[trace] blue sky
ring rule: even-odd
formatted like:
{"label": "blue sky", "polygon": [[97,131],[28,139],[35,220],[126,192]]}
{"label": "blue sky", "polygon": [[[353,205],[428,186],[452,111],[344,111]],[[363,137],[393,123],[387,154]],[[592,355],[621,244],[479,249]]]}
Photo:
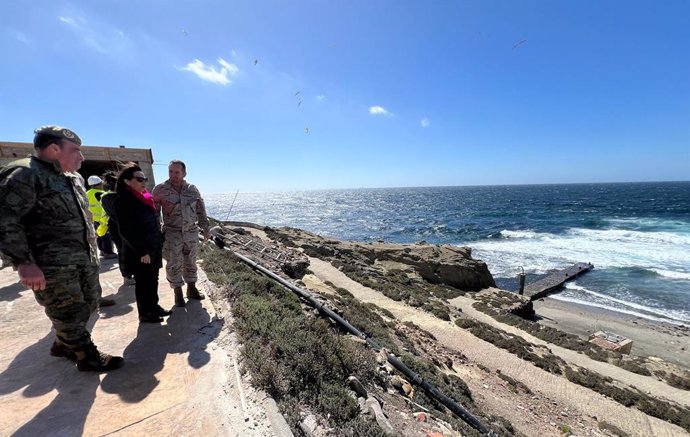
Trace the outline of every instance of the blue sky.
{"label": "blue sky", "polygon": [[[0,140],[31,141],[33,128],[43,124],[61,124],[76,130],[86,144],[151,148],[158,164],[180,158],[188,163],[188,179],[206,193],[373,187],[690,180],[690,3],[686,1],[405,1],[401,0],[295,1],[60,1],[4,1],[0,18]],[[154,167],[158,182],[168,177],[165,164]]]}

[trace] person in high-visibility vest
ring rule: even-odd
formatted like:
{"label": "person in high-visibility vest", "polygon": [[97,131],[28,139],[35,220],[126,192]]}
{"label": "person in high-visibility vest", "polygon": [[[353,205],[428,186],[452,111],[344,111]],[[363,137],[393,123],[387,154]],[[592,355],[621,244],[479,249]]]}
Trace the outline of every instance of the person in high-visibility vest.
{"label": "person in high-visibility vest", "polygon": [[97,175],[88,176],[87,183],[89,187],[86,193],[89,203],[89,211],[91,212],[97,235],[97,244],[101,257],[108,259],[117,258],[117,254],[114,253],[112,241],[107,226],[108,218],[101,204],[101,197],[105,192],[103,188],[103,180]]}

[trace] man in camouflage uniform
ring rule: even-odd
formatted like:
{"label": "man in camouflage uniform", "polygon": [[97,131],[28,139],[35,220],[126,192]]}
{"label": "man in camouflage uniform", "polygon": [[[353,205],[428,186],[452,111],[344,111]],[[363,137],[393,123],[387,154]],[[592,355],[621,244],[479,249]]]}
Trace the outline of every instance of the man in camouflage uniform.
{"label": "man in camouflage uniform", "polygon": [[59,126],[43,126],[35,131],[33,156],[10,163],[0,171],[0,252],[10,259],[18,272],[21,283],[32,290],[38,303],[43,306],[55,329],[56,338],[50,350],[51,355],[76,361],[79,371],[105,371],[122,367],[124,359],[99,352],[92,342],[86,325],[96,306],[101,293],[93,223],[89,213],[83,178],[77,172],[83,161],[80,138],[70,130]]}
{"label": "man in camouflage uniform", "polygon": [[169,179],[165,182],[156,186],[152,193],[158,211],[162,210],[164,238],[163,257],[167,260],[166,273],[167,279],[175,294],[175,305],[179,307],[185,306],[185,302],[182,292],[182,286],[187,283],[186,294],[188,298],[201,300],[205,298],[196,287],[197,275],[197,268],[196,263],[199,233],[200,229],[207,239],[209,234],[209,223],[206,213],[204,202],[198,189],[185,181],[186,169],[184,162],[177,160],[172,160],[169,165]]}

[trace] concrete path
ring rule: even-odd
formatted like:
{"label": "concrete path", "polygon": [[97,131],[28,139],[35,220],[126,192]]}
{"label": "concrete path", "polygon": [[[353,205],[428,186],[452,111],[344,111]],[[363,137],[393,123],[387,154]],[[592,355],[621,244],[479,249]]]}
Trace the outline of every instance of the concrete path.
{"label": "concrete path", "polygon": [[[190,302],[185,308],[174,308],[173,314],[162,324],[138,324],[133,286],[124,286],[116,264],[105,260],[100,268],[104,297],[113,297],[118,304],[100,310],[90,321],[93,340],[103,352],[124,356],[126,362],[123,368],[107,373],[79,372],[73,363],[63,358],[52,358],[48,352],[54,337],[49,321],[29,290],[19,284],[17,274],[9,268],[0,269],[0,424],[0,436],[130,436],[204,435],[209,436],[262,436],[289,435],[273,403],[236,376],[234,365],[237,349],[222,314],[218,315],[210,299]],[[163,308],[173,307],[173,296],[161,270],[160,298]],[[199,281],[203,288],[211,286],[205,281]]]}

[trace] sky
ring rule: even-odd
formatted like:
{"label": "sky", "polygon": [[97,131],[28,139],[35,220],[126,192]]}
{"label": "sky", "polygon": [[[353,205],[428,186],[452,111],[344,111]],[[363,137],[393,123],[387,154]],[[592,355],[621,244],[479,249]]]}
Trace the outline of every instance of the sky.
{"label": "sky", "polygon": [[66,126],[78,133],[86,145],[152,148],[156,181],[167,179],[167,161],[179,158],[188,164],[188,179],[205,193],[288,191],[312,189],[690,180],[690,2],[683,0],[648,1],[460,0],[294,0],[290,1],[164,0],[2,0],[0,19],[0,141],[31,142],[34,128],[48,123]]}

